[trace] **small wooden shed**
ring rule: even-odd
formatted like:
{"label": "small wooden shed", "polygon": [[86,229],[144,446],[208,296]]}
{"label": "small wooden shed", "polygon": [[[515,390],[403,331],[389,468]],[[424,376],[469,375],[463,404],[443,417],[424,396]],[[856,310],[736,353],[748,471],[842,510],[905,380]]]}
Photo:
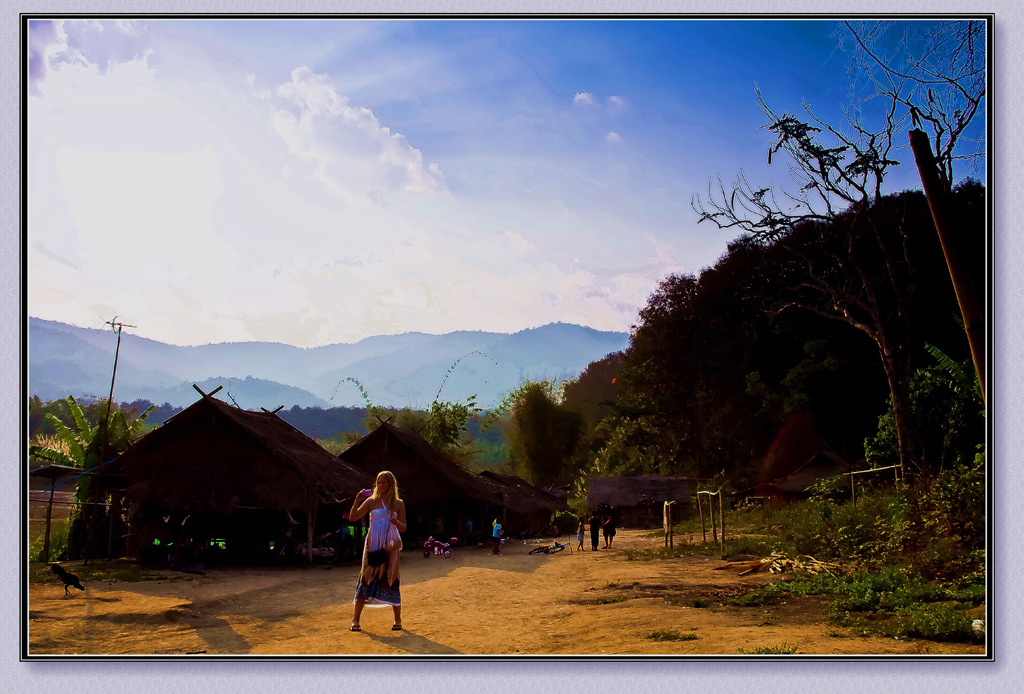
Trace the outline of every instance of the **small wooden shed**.
{"label": "small wooden shed", "polygon": [[692,479],[685,477],[638,476],[634,477],[589,477],[587,500],[589,509],[596,510],[600,504],[608,504],[614,508],[617,525],[621,527],[657,527],[661,525],[663,502],[675,500],[677,508],[688,508],[690,504],[691,487]]}
{"label": "small wooden shed", "polygon": [[127,480],[126,497],[135,520],[157,524],[190,520],[198,532],[228,538],[228,543],[264,542],[287,519],[297,518],[305,523],[306,536],[311,537],[318,512],[324,505],[350,503],[358,491],[372,483],[366,473],[338,459],[300,431],[272,412],[243,411],[206,394],[201,399],[134,443],[117,461]]}
{"label": "small wooden shed", "polygon": [[788,501],[806,496],[808,488],[817,481],[849,473],[854,467],[838,455],[828,450],[819,450],[791,472],[774,480],[763,482],[733,494],[733,497],[771,499]]}

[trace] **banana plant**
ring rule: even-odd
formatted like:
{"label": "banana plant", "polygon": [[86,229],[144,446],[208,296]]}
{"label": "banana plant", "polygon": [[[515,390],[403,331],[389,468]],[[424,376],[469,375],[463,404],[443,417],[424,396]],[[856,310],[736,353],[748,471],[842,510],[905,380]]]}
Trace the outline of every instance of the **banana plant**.
{"label": "banana plant", "polygon": [[[29,447],[30,456],[43,458],[57,464],[88,470],[98,466],[107,427],[105,421],[93,426],[87,419],[74,397],[69,395],[67,401],[74,423],[74,428],[68,426],[52,413],[47,413],[46,417],[55,428],[57,441],[41,441]],[[108,455],[119,453],[143,433],[147,417],[156,409],[152,405],[130,423],[120,409],[111,414],[109,425],[110,435],[106,445]],[[57,440],[65,445],[58,446]]]}
{"label": "banana plant", "polygon": [[954,391],[970,393],[979,404],[984,405],[984,399],[979,378],[977,372],[973,370],[969,373],[958,363],[935,346],[927,342],[924,347],[932,356],[942,370],[946,372],[952,384]]}

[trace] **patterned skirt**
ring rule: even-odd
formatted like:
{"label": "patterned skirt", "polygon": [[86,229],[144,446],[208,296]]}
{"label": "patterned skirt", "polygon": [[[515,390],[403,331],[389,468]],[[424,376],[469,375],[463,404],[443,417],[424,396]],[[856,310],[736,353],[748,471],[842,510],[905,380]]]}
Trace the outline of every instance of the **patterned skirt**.
{"label": "patterned skirt", "polygon": [[378,576],[366,581],[360,579],[357,585],[356,594],[353,602],[364,601],[367,607],[397,606],[401,605],[400,580],[396,578],[393,583],[388,583],[386,576]]}
{"label": "patterned skirt", "polygon": [[353,603],[364,601],[367,607],[401,606],[400,583],[400,551],[392,551],[388,553],[388,559],[384,564],[374,567],[367,563],[367,553],[372,549],[377,549],[383,546],[382,538],[386,537],[385,523],[376,531],[371,520],[371,528],[364,546],[361,571],[358,579]]}

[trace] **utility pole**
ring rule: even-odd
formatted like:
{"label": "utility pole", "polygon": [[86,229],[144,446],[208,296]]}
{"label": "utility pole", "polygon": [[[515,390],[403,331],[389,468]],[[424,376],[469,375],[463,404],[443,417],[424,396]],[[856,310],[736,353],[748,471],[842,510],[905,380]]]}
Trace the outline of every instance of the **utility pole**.
{"label": "utility pole", "polygon": [[115,356],[112,376],[106,416],[106,423],[107,429],[104,439],[104,455],[101,456],[101,463],[105,457],[105,449],[109,439],[109,424],[114,387],[122,328],[127,327],[133,328],[138,326],[131,325],[127,325],[117,321],[117,315],[111,321],[107,321],[106,324],[111,325],[113,330],[117,332],[117,341],[115,351]]}
{"label": "utility pole", "polygon": [[[117,341],[107,409],[97,471],[105,464],[109,443],[109,430],[113,396],[122,327],[138,327],[133,325],[127,325],[117,321],[117,315],[111,320],[106,322],[117,334]],[[87,539],[85,549],[85,563],[89,560],[92,541],[94,534],[94,518],[96,511],[98,491],[97,485],[98,479],[98,472],[91,482],[91,488],[92,508],[89,513],[88,517]]]}

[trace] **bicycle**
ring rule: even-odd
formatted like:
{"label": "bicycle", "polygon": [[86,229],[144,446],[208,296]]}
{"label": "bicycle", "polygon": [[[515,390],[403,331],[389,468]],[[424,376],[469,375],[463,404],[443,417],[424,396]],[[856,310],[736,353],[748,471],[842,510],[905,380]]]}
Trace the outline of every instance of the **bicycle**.
{"label": "bicycle", "polygon": [[[541,554],[539,553],[548,554],[562,552],[567,546],[567,545],[560,543],[556,540],[551,546],[543,546],[537,547],[529,551],[529,555]],[[572,552],[571,546],[569,551]]]}

